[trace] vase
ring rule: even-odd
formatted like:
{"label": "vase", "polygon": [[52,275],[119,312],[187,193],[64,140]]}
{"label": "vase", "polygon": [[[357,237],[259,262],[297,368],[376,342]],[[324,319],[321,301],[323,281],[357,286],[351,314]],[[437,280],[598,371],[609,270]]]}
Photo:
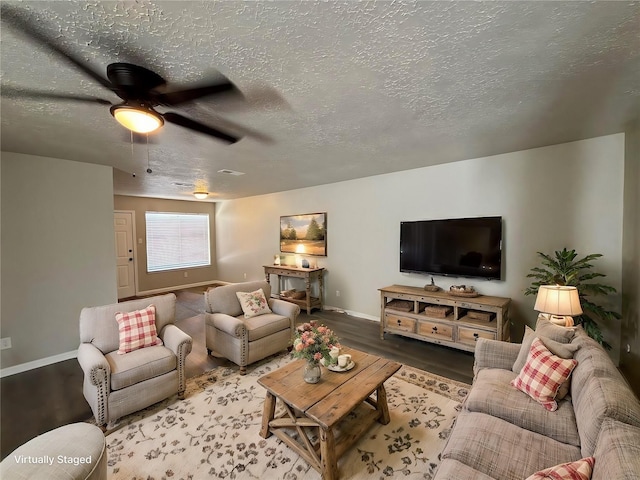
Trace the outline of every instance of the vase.
{"label": "vase", "polygon": [[305,382],[313,384],[318,383],[321,377],[321,369],[319,363],[316,361],[308,361],[305,365],[303,373],[303,377]]}

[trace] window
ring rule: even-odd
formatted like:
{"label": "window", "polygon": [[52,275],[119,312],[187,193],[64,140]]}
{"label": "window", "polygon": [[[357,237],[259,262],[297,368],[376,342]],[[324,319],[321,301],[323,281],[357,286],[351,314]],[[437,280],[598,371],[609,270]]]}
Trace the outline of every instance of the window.
{"label": "window", "polygon": [[147,272],[155,272],[211,265],[210,254],[209,214],[197,214],[146,212],[147,260]]}

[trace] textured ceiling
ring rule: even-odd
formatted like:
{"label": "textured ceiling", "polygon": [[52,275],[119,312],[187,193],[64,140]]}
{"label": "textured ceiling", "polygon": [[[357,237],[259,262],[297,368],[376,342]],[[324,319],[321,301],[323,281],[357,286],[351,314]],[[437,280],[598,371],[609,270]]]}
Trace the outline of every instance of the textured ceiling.
{"label": "textured ceiling", "polygon": [[[507,2],[330,2],[302,1],[237,2],[145,1],[33,2],[14,2],[29,13],[33,20],[102,72],[110,62],[125,61],[148,67],[175,84],[193,83],[217,70],[232,80],[246,95],[245,104],[204,99],[176,111],[207,123],[247,134],[233,146],[173,125],[165,125],[149,145],[130,143],[125,130],[114,121],[105,105],[23,99],[10,93],[17,88],[97,96],[115,102],[119,99],[51,52],[2,24],[0,49],[1,150],[114,166],[114,192],[121,194],[189,199],[197,184],[214,193],[209,200],[227,199],[285,190],[553,144],[622,131],[624,123],[640,116],[640,2],[511,1]],[[240,177],[218,173],[223,168],[246,173]]]}

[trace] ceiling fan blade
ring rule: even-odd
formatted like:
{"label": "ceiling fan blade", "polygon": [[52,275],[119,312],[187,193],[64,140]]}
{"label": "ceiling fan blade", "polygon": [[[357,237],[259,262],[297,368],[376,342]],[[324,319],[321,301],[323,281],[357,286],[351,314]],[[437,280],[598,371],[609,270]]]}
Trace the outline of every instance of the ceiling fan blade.
{"label": "ceiling fan blade", "polygon": [[40,26],[40,20],[36,23],[29,20],[27,11],[15,7],[4,3],[0,7],[0,16],[3,22],[26,35],[41,45],[53,51],[73,65],[81,71],[106,88],[113,91],[112,83],[102,75],[91,68],[85,62],[65,48],[58,38],[45,34],[43,30]]}
{"label": "ceiling fan blade", "polygon": [[204,117],[213,118],[213,123],[219,128],[236,133],[243,138],[247,136],[265,144],[273,144],[275,139],[261,132],[256,130],[221,117],[215,113],[213,108],[205,107],[199,105],[195,105],[189,109],[189,113],[197,117]]}
{"label": "ceiling fan blade", "polygon": [[89,103],[96,103],[104,105],[112,105],[111,101],[95,97],[84,95],[62,94],[51,92],[21,89],[9,86],[0,86],[0,96],[19,98],[36,99],[45,99],[69,101],[75,101]]}
{"label": "ceiling fan blade", "polygon": [[168,112],[161,115],[166,121],[183,127],[192,130],[215,137],[232,144],[237,142],[240,138],[225,133],[196,121],[188,118],[176,113]]}
{"label": "ceiling fan blade", "polygon": [[[244,105],[252,110],[261,109],[279,109],[287,111],[291,111],[292,107],[287,101],[275,88],[264,85],[254,85],[243,89],[243,93],[245,101]],[[232,105],[233,109],[237,110],[243,106]]]}
{"label": "ceiling fan blade", "polygon": [[242,97],[241,93],[234,84],[225,79],[214,84],[206,85],[169,92],[157,93],[154,92],[154,100],[163,105],[172,106],[187,102],[207,96],[223,93],[230,94],[236,96]]}

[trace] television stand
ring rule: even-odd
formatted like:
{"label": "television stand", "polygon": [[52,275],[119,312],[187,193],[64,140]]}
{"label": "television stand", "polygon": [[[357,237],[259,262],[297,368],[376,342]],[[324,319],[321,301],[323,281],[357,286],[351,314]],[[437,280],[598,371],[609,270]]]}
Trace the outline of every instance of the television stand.
{"label": "television stand", "polygon": [[380,337],[384,339],[384,333],[391,333],[468,351],[474,351],[476,339],[481,338],[509,341],[510,335],[509,308],[511,300],[507,298],[480,295],[472,298],[464,298],[451,295],[445,291],[429,292],[420,287],[394,285],[379,289],[381,297]]}

